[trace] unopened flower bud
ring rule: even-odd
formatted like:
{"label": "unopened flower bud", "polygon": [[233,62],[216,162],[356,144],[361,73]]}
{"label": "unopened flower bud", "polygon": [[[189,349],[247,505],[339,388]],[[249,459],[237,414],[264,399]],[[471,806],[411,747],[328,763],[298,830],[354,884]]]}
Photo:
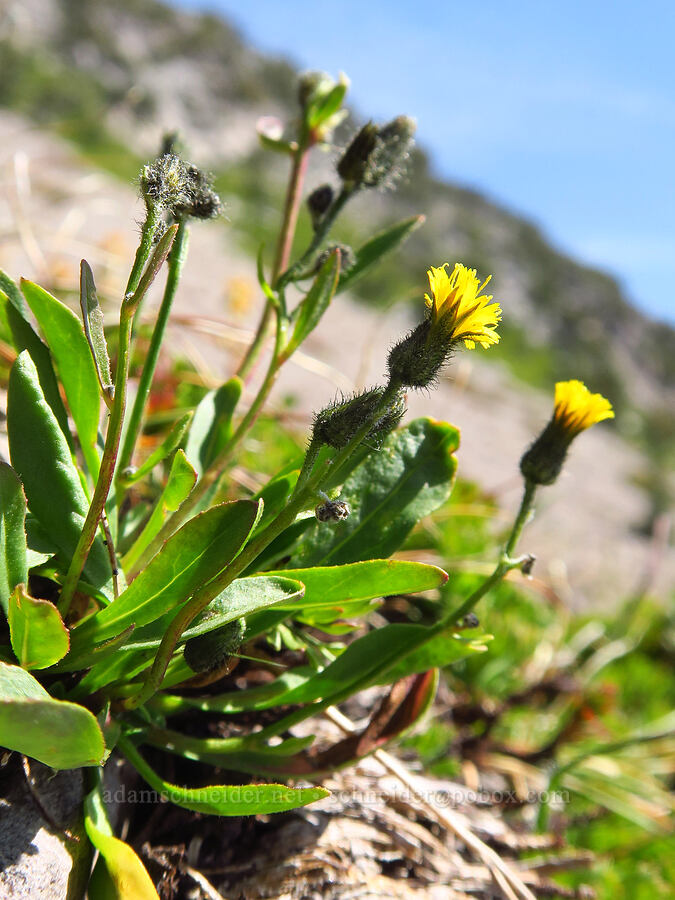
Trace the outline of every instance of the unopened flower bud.
{"label": "unopened flower bud", "polygon": [[343,274],[352,269],[356,261],[355,253],[351,247],[343,243],[331,243],[318,255],[313,271],[318,271],[336,250],[340,250],[340,274]]}
{"label": "unopened flower bud", "polygon": [[220,668],[224,665],[232,654],[236,653],[241,645],[246,629],[246,620],[242,617],[204,634],[189,639],[186,643],[183,651],[186,664],[196,673],[211,672]]}
{"label": "unopened flower bud", "polygon": [[334,197],[334,191],[330,184],[324,184],[314,190],[307,199],[307,204],[313,226],[316,229],[318,225],[332,204]]}
{"label": "unopened flower bud", "polygon": [[378,144],[378,128],[370,121],[360,129],[344,152],[337,165],[337,172],[345,183],[356,185],[363,184],[369,164],[370,159]]}
{"label": "unopened flower bud", "polygon": [[403,172],[411,149],[413,145],[416,128],[416,124],[414,120],[406,116],[399,116],[386,125],[379,129],[377,145],[369,160],[364,177],[363,182],[366,187],[392,186]]}
{"label": "unopened flower bud", "polygon": [[397,425],[405,411],[405,400],[401,395],[397,395],[388,407],[378,414],[377,410],[381,403],[385,388],[377,387],[335,402],[315,415],[313,433],[313,439],[338,449],[346,447],[356,434],[369,420],[374,419],[373,424],[364,441],[380,440]]}
{"label": "unopened flower bud", "polygon": [[187,216],[204,219],[212,218],[218,215],[221,209],[221,202],[211,185],[208,176],[195,166],[185,162],[175,154],[167,153],[143,168],[141,175],[141,189],[146,201],[168,211],[176,218]]}
{"label": "unopened flower bud", "polygon": [[300,74],[298,82],[298,101],[302,109],[305,109],[318,98],[326,94],[331,90],[335,83],[333,78],[325,72],[319,71],[308,71]]}

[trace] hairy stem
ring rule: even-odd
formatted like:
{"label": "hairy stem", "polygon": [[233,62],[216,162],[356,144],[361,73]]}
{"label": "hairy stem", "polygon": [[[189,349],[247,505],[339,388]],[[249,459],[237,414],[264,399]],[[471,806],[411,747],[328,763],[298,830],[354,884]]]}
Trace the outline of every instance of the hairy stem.
{"label": "hairy stem", "polygon": [[136,442],[140,433],[144,413],[155,372],[161,347],[187,252],[187,239],[188,235],[186,220],[180,221],[168,262],[168,275],[162,300],[151,338],[150,344],[139,383],[120,456],[120,472],[131,464]]}

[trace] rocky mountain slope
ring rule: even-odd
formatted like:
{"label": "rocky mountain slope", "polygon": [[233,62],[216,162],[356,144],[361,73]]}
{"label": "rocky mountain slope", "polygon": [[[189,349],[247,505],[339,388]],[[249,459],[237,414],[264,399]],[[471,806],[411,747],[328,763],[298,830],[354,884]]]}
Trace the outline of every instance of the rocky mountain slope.
{"label": "rocky mountain slope", "polygon": [[[270,218],[270,200],[280,194],[285,161],[258,150],[254,125],[260,114],[275,114],[287,120],[295,115],[294,73],[290,64],[254,53],[227,23],[214,15],[185,13],[151,0],[3,0],[0,4],[0,56],[3,60],[0,104],[21,112],[75,140],[91,157],[131,179],[140,159],[154,154],[165,129],[179,129],[196,160],[219,172],[219,185],[229,203],[228,216],[239,232],[258,242]],[[675,398],[675,330],[646,318],[629,305],[614,280],[557,252],[534,225],[474,193],[433,178],[424,152],[417,152],[397,193],[356,200],[345,236],[356,240],[373,225],[422,211],[428,220],[385,271],[363,281],[358,293],[370,301],[386,305],[422,287],[427,265],[457,259],[495,275],[494,286],[505,311],[503,358],[521,378],[544,385],[558,378],[579,377],[611,397],[617,409],[657,409]],[[344,141],[354,128],[352,121],[338,137]],[[620,424],[635,431],[635,422],[625,418]]]}

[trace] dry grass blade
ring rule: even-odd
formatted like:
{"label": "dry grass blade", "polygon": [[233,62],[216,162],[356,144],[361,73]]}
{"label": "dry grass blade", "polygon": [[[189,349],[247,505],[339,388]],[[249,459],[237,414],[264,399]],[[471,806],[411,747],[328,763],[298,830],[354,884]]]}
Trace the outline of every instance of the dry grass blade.
{"label": "dry grass blade", "polygon": [[[391,774],[395,776],[416,798],[419,803],[445,828],[453,833],[471,849],[489,869],[495,881],[509,900],[536,900],[534,895],[518,875],[502,860],[500,856],[472,832],[461,816],[449,812],[438,807],[429,801],[416,785],[414,776],[408,771],[404,765],[384,750],[378,749],[372,756]],[[352,733],[355,729],[354,724],[336,708],[330,707],[323,712],[330,720],[346,733]]]}

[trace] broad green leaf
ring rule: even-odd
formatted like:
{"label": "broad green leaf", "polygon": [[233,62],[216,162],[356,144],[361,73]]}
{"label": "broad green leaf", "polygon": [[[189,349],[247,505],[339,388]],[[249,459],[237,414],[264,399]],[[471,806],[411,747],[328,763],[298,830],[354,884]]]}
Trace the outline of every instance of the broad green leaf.
{"label": "broad green leaf", "polygon": [[386,558],[397,550],[416,523],[444,503],[451,494],[456,463],[453,453],[458,445],[458,433],[451,425],[429,419],[418,419],[388,437],[380,451],[371,453],[353,472],[344,484],[340,498],[349,504],[352,512],[348,519],[336,524],[314,522],[300,540],[289,566],[303,568],[318,565],[338,565],[370,558]]}
{"label": "broad green leaf", "polygon": [[0,303],[11,330],[15,349],[19,353],[27,349],[36,367],[42,391],[48,404],[51,408],[70,447],[74,447],[68,423],[68,416],[59,389],[49,351],[26,318],[28,311],[24,300],[17,286],[0,269],[0,286],[4,290],[0,295]]}
{"label": "broad green leaf", "polygon": [[278,476],[271,480],[255,495],[253,499],[262,499],[264,504],[263,513],[256,531],[260,531],[279,514],[284,507],[294,488],[300,471],[296,469],[290,473]]}
{"label": "broad green leaf", "polygon": [[16,585],[27,582],[28,574],[26,536],[25,528],[26,502],[20,479],[9,465],[0,460],[0,605],[7,615],[9,598]]}
{"label": "broad green leaf", "polygon": [[313,609],[322,607],[335,608],[339,616],[339,607],[349,602],[366,600],[395,594],[420,592],[439,587],[447,581],[447,574],[438,567],[415,562],[383,559],[371,560],[338,566],[298,569],[283,569],[283,575],[301,582],[305,585],[305,594],[301,601],[283,604],[285,608],[306,610],[309,606]]}
{"label": "broad green leaf", "polygon": [[74,703],[52,699],[35,678],[21,667],[0,662],[0,746],[29,756],[55,769],[66,769],[98,765],[105,754],[105,745],[103,736],[95,718],[90,711]]}
{"label": "broad green leaf", "polygon": [[182,604],[201,586],[219,574],[239,552],[251,533],[259,513],[259,503],[247,500],[241,500],[216,506],[190,520],[166,542],[161,550],[116,601],[73,629],[72,636],[73,654],[90,649],[91,645],[112,638],[133,624],[138,627],[149,623]]}
{"label": "broad green leaf", "polygon": [[[36,369],[28,352],[24,351],[17,358],[10,373],[8,397],[7,423],[12,464],[23,483],[29,510],[37,520],[45,536],[57,546],[67,561],[71,559],[79,538],[89,505],[65,438],[51,409],[44,398]],[[98,535],[92,546],[83,571],[83,580],[112,597],[111,570],[109,556]]]}
{"label": "broad green leaf", "polygon": [[331,254],[319,271],[310,289],[293,314],[294,324],[293,332],[283,353],[283,358],[289,358],[317,325],[328,307],[337,287],[340,265],[339,252]]}
{"label": "broad green leaf", "polygon": [[160,463],[166,459],[178,448],[193,417],[193,413],[189,412],[176,423],[162,442],[133,473],[124,476],[122,480],[127,485],[133,484],[140,480]]}
{"label": "broad green leaf", "polygon": [[[213,630],[257,611],[280,604],[300,603],[305,588],[299,581],[288,578],[284,572],[282,576],[275,575],[259,576],[237,579],[215,598],[188,629],[181,635],[180,643]],[[173,616],[173,612],[135,633],[127,648],[142,649],[151,649],[157,647]]]}
{"label": "broad green leaf", "polygon": [[155,504],[149,519],[134,543],[122,559],[123,568],[128,573],[134,570],[138,561],[150,543],[160,530],[168,513],[177,510],[190,493],[197,479],[197,473],[187,459],[183,450],[179,449],[174,455],[165,487],[160,497]]}
{"label": "broad green leaf", "polygon": [[151,769],[132,744],[126,739],[121,739],[120,748],[129,761],[152,787],[173,803],[184,808],[207,814],[226,816],[239,816],[277,813],[303,806],[329,796],[329,791],[320,787],[302,788],[289,788],[280,784],[256,784],[236,786],[216,785],[193,789],[184,788],[166,781]]}
{"label": "broad green leaf", "polygon": [[235,376],[216,389],[208,392],[197,405],[185,448],[186,455],[200,477],[211,464],[232,435],[232,418],[243,388],[242,380]]}
{"label": "broad green leaf", "polygon": [[83,651],[77,659],[69,657],[52,667],[52,672],[83,670],[96,666],[113,657],[119,657],[119,651],[128,641],[134,630],[133,624],[116,637],[91,648],[89,652]]}
{"label": "broad green leaf", "polygon": [[99,451],[97,446],[100,403],[97,371],[82,325],[76,315],[66,306],[42,288],[30,281],[22,280],[22,291],[44,334],[56,364],[87,465],[93,480],[97,478],[99,466]]}
{"label": "broad green leaf", "polygon": [[19,584],[10,596],[8,617],[12,647],[21,666],[26,669],[41,669],[52,665],[65,656],[69,648],[69,633],[56,607],[48,601],[31,597],[27,592],[24,584]]}
{"label": "broad green leaf", "polygon": [[105,335],[103,313],[98,299],[92,269],[84,258],[81,262],[80,279],[80,303],[83,319],[84,331],[94,361],[101,390],[107,403],[112,399],[114,393],[109,356]]}
{"label": "broad green leaf", "polygon": [[354,265],[341,275],[336,293],[340,293],[346,289],[350,288],[355,281],[362,276],[385,255],[400,246],[426,219],[422,214],[400,222],[377,234],[357,251]]}
{"label": "broad green leaf", "polygon": [[84,824],[87,835],[100,855],[88,885],[88,896],[97,900],[158,900],[158,895],[147,871],[138,857],[129,845],[113,836],[100,795],[96,789],[85,797],[84,810]]}

